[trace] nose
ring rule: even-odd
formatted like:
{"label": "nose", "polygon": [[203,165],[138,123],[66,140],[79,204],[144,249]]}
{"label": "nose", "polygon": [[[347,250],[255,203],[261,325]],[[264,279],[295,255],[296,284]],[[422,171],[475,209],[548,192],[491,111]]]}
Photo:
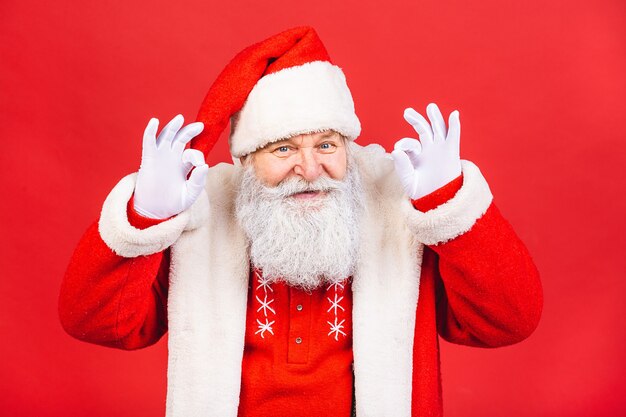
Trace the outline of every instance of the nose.
{"label": "nose", "polygon": [[299,151],[299,158],[294,167],[294,173],[300,176],[308,182],[313,182],[323,174],[323,168],[320,162],[318,161],[316,152],[311,148],[301,148]]}

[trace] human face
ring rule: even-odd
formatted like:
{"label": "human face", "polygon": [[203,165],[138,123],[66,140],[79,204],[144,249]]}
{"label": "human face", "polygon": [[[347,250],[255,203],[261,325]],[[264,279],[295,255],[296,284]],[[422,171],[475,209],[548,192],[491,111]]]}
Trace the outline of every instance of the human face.
{"label": "human face", "polygon": [[[323,132],[299,135],[291,138],[272,143],[249,155],[256,174],[260,181],[268,186],[274,187],[284,180],[291,177],[299,177],[311,183],[320,177],[326,176],[336,180],[341,180],[346,176],[347,162],[346,146],[344,138],[336,132],[328,130]],[[305,192],[294,195],[295,198],[313,198],[321,196],[322,192]]]}
{"label": "human face", "polygon": [[[360,222],[364,205],[361,179],[357,167],[353,164],[348,164],[344,179],[336,180],[323,175],[313,182],[307,182],[295,174],[272,187],[262,183],[249,160],[242,172],[235,205],[236,217],[248,240],[250,260],[255,267],[263,271],[263,277],[271,282],[283,281],[289,285],[308,290],[316,288],[323,284],[334,284],[355,273],[359,250]],[[309,190],[323,190],[324,197],[296,201],[293,196]]]}

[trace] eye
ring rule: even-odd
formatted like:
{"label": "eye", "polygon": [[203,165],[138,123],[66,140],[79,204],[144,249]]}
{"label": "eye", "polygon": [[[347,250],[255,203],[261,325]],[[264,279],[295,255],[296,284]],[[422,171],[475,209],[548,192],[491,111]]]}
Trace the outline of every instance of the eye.
{"label": "eye", "polygon": [[294,148],[288,145],[280,145],[275,148],[271,151],[274,155],[279,157],[281,158],[285,158],[291,156],[295,152]]}
{"label": "eye", "polygon": [[333,143],[329,142],[325,142],[321,144],[320,143],[319,148],[320,152],[325,153],[332,153],[336,151],[337,147],[337,145]]}

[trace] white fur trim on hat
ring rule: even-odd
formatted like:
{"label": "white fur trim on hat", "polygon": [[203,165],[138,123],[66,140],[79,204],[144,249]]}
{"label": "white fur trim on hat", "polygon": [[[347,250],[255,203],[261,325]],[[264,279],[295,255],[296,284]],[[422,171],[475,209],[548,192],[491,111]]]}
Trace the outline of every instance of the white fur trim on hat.
{"label": "white fur trim on hat", "polygon": [[135,228],[129,223],[127,215],[127,205],[134,191],[137,173],[124,177],[113,189],[107,197],[103,205],[98,225],[100,236],[107,246],[118,255],[124,257],[134,257],[156,253],[162,251],[172,245],[179,237],[183,231],[195,229],[205,220],[209,205],[208,198],[204,189],[194,204],[188,209],[168,220],[143,230]]}
{"label": "white fur trim on hat", "polygon": [[361,129],[360,123],[355,113],[354,103],[344,75],[340,68],[328,62],[316,61],[289,68],[262,77],[252,90],[242,110],[233,116],[230,143],[231,154],[235,157],[244,156],[272,142],[305,133],[335,130],[351,140],[357,139]]}
{"label": "white fur trim on hat", "polygon": [[462,160],[463,185],[453,198],[436,208],[423,213],[411,207],[409,215],[409,226],[414,232],[418,241],[427,245],[434,245],[446,242],[469,231],[480,217],[486,212],[492,201],[493,197],[488,185],[477,166],[470,161]]}

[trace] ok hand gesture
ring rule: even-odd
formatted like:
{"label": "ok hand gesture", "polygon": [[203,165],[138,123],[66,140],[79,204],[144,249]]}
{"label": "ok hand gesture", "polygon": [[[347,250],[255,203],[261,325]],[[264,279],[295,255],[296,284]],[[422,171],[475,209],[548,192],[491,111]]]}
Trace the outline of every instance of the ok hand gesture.
{"label": "ok hand gesture", "polygon": [[421,115],[411,108],[407,108],[404,113],[405,120],[412,125],[419,136],[419,140],[411,138],[403,138],[396,143],[391,154],[394,160],[396,172],[400,179],[406,193],[411,199],[418,199],[434,191],[450,182],[461,174],[460,152],[460,123],[458,111],[452,112],[449,117],[449,130],[447,130],[442,114],[436,104],[432,103],[427,106],[427,113],[430,123]]}
{"label": "ok hand gesture", "polygon": [[[141,166],[138,173],[134,197],[134,207],[136,211],[144,216],[157,219],[163,219],[176,215],[190,207],[200,194],[205,184],[209,166],[205,162],[202,152],[192,149],[185,150],[186,144],[194,137],[202,132],[204,125],[200,122],[192,123],[181,129],[184,122],[183,115],[177,115],[162,130],[160,134],[155,138],[159,122],[155,117],[150,120],[144,132]],[[195,167],[188,180],[187,175]]]}

